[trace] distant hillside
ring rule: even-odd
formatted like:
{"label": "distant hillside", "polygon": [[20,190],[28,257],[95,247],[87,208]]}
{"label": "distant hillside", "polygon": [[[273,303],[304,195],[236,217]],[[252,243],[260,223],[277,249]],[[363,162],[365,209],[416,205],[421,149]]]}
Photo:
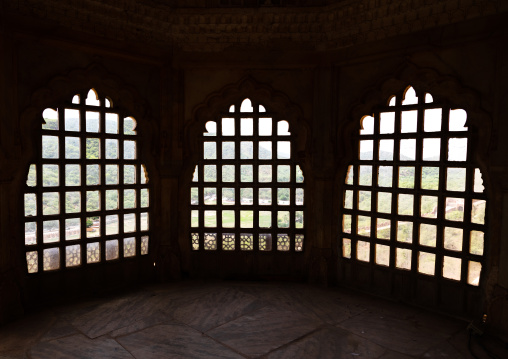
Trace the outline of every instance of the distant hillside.
{"label": "distant hillside", "polygon": [[[64,159],[77,159],[84,158],[90,160],[99,159],[101,142],[98,138],[93,137],[97,130],[97,121],[85,121],[89,137],[85,139],[85,154],[80,150],[82,149],[79,137],[66,136],[64,144]],[[96,186],[100,184],[100,168],[98,163],[91,163],[86,166],[72,165],[65,166],[65,185],[77,186],[82,185]],[[98,192],[92,191],[87,194],[86,203],[81,203],[81,197],[74,192],[68,192],[65,199],[65,213],[78,213],[84,210],[91,211],[98,211],[101,207]],[[108,165],[104,168],[106,184],[135,183],[136,179],[135,166],[129,165],[124,166],[124,179],[119,178],[118,165]],[[42,152],[43,158],[56,159],[59,155],[58,131],[52,134],[49,130],[42,137],[43,147]],[[55,186],[60,185],[59,166],[47,165],[43,168],[42,181],[42,186]],[[137,202],[144,206],[148,206],[148,195],[143,193],[141,198],[136,199],[135,191],[124,191],[124,203],[119,207],[128,208],[135,208]],[[44,195],[42,201],[42,213],[58,213],[64,209],[60,209],[59,196]],[[102,142],[105,147],[105,153],[106,159],[118,159],[120,142],[115,139],[107,139]],[[105,208],[110,209],[119,208],[118,197],[117,191],[107,191]],[[135,158],[136,150],[134,142],[124,142],[124,158]],[[45,118],[46,125],[41,126],[45,129],[58,130],[58,120]],[[25,213],[35,213],[36,205],[35,201],[25,201]],[[31,166],[26,185],[35,186],[35,168]],[[132,128],[134,124],[132,120],[126,120],[124,125],[128,130],[124,133],[135,134]],[[114,120],[107,120],[106,128],[118,128],[118,122]],[[85,183],[81,183],[81,171],[85,171]]]}
{"label": "distant hillside", "polygon": [[[398,158],[394,158],[394,156],[393,152],[381,151],[379,153],[379,160],[382,161],[392,161],[397,159]],[[364,151],[366,152],[361,152],[361,157],[367,159],[373,159],[373,151]],[[431,156],[433,157],[428,157],[424,158],[424,160],[431,161],[437,161],[439,160],[439,156]],[[400,160],[405,161],[411,161],[412,159],[406,156],[402,155],[401,154],[400,159]]]}
{"label": "distant hillside", "polygon": [[[259,175],[259,181],[262,182],[275,181],[288,182],[290,179],[290,171],[288,167],[285,166],[278,169],[273,168],[271,172],[269,167],[261,167]],[[255,157],[253,151],[253,143],[245,141],[240,147],[240,159],[251,159]],[[235,146],[230,145],[226,142],[223,142],[222,157],[224,159],[235,159]],[[217,152],[219,149],[212,146],[204,146],[204,159],[216,159],[219,154]],[[271,151],[259,145],[259,158],[264,159],[273,158]],[[230,182],[234,182],[234,176],[233,171],[223,171],[223,181]],[[249,173],[242,173],[241,177],[250,177],[253,175]],[[210,177],[216,176],[214,174]]]}

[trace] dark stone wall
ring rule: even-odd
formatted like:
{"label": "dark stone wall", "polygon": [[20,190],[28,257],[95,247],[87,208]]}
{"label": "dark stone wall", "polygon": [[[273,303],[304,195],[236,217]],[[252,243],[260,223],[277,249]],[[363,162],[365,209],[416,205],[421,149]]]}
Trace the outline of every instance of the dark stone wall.
{"label": "dark stone wall", "polygon": [[[44,302],[153,281],[175,280],[185,276],[203,277],[306,280],[329,285],[345,285],[452,313],[453,298],[464,294],[455,285],[443,286],[425,278],[416,280],[401,273],[394,274],[381,268],[353,268],[340,259],[337,246],[340,224],[340,201],[346,166],[354,152],[351,134],[358,130],[360,117],[399,86],[417,83],[463,108],[482,122],[478,134],[481,147],[477,160],[483,169],[489,200],[489,242],[486,247],[483,285],[477,293],[462,299],[462,313],[486,313],[491,330],[503,336],[508,336],[508,194],[508,176],[506,98],[508,93],[505,20],[502,15],[465,20],[409,34],[403,32],[343,48],[317,49],[305,45],[299,48],[296,40],[286,46],[256,44],[201,51],[194,42],[188,52],[168,42],[166,46],[124,38],[117,40],[73,30],[63,35],[50,27],[30,21],[32,15],[25,14],[15,26],[3,19],[0,35],[0,322],[7,321]],[[25,272],[22,219],[22,192],[28,164],[36,153],[31,143],[40,124],[40,109],[65,99],[75,90],[93,86],[112,92],[107,94],[137,117],[140,128],[143,160],[148,164],[154,194],[152,240],[150,257],[133,263],[98,266],[94,269],[27,276]],[[306,240],[304,253],[271,253],[261,256],[245,253],[192,253],[188,237],[188,183],[193,163],[192,138],[199,135],[195,125],[198,110],[207,104],[208,99],[228,87],[240,89],[245,79],[271,93],[281,93],[299,111],[298,156],[306,170]]]}

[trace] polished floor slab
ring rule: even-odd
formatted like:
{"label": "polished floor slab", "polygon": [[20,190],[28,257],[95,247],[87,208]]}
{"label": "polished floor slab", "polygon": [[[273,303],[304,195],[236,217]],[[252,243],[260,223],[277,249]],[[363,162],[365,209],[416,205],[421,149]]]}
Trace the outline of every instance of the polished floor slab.
{"label": "polished floor slab", "polygon": [[[467,322],[436,314],[425,310],[340,288],[324,288],[297,283],[208,281],[195,281],[147,286],[125,293],[98,298],[90,298],[29,314],[23,318],[0,328],[0,359],[45,358],[236,358],[368,358],[391,359],[420,358],[473,358],[468,348]],[[508,349],[497,340],[485,338],[483,342],[496,356],[508,358]],[[479,359],[489,357],[476,339],[471,342],[471,348]]]}

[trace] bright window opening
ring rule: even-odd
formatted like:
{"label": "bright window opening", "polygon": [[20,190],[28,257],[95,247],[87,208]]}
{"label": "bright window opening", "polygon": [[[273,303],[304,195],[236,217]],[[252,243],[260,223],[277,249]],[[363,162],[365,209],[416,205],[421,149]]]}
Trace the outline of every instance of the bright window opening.
{"label": "bright window opening", "polygon": [[25,247],[28,273],[37,273],[87,265],[148,254],[149,233],[149,187],[145,166],[140,163],[137,145],[136,121],[131,117],[126,117],[118,110],[114,108],[111,99],[100,97],[94,89],[86,93],[75,95],[69,103],[57,108],[49,108],[43,111],[44,122],[39,143],[40,158],[29,167],[24,196],[25,232]]}
{"label": "bright window opening", "polygon": [[353,261],[364,262],[451,280],[474,286],[479,286],[483,259],[485,231],[486,198],[480,169],[474,165],[469,139],[469,129],[467,125],[467,113],[463,110],[436,105],[431,94],[417,92],[409,86],[404,93],[390,98],[385,107],[381,107],[372,115],[362,118],[358,139],[358,157],[349,166],[346,177],[342,215],[342,257]]}
{"label": "bright window opening", "polygon": [[304,188],[304,177],[300,166],[292,159],[291,138],[288,122],[271,117],[269,112],[263,106],[246,99],[240,103],[231,105],[226,116],[215,122],[208,122],[205,126],[201,158],[195,169],[190,194],[191,238],[193,250],[254,251],[302,251],[305,231]]}

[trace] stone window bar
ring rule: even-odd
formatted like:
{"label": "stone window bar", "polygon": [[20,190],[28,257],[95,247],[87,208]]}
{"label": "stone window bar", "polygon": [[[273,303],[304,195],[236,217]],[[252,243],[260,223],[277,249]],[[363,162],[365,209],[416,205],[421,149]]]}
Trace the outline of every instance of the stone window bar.
{"label": "stone window bar", "polygon": [[252,251],[302,251],[304,240],[304,177],[299,165],[292,158],[290,125],[285,121],[277,121],[272,114],[261,105],[246,99],[241,102],[232,105],[229,110],[221,115],[219,120],[206,122],[206,131],[202,138],[202,155],[195,169],[190,195],[191,207],[191,241],[193,250]]}
{"label": "stone window bar", "polygon": [[42,114],[44,119],[38,144],[38,158],[29,167],[24,196],[24,239],[28,273],[38,273],[125,259],[148,254],[150,233],[149,228],[149,188],[146,167],[139,161],[136,121],[131,117],[125,116],[120,109],[115,108],[111,99],[99,96],[93,89],[87,92],[77,94],[69,101],[55,108],[47,108]]}
{"label": "stone window bar", "polygon": [[429,93],[417,92],[409,86],[404,92],[391,97],[385,106],[378,106],[372,116],[364,116],[358,136],[357,158],[348,167],[343,198],[341,248],[342,257],[359,265],[375,265],[463,283],[468,286],[479,286],[481,282],[481,273],[486,235],[485,211],[487,198],[485,193],[480,169],[474,164],[471,130],[468,126],[466,112],[435,101]]}

